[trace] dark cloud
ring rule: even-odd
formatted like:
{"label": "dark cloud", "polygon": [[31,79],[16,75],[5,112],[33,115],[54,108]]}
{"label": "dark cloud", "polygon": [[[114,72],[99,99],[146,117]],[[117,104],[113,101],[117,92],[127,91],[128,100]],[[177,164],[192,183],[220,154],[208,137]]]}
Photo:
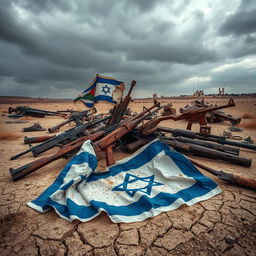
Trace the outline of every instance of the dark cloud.
{"label": "dark cloud", "polygon": [[223,35],[235,35],[237,36],[246,34],[255,33],[256,31],[256,8],[250,11],[245,11],[239,12],[233,15],[230,15],[226,20],[220,29],[220,34]]}
{"label": "dark cloud", "polygon": [[220,31],[219,31],[221,35],[232,35],[237,36],[244,35],[256,32],[256,2],[253,0],[242,0],[235,13],[229,15],[220,28]]}
{"label": "dark cloud", "polygon": [[[236,2],[234,6],[226,2],[220,9],[217,5],[203,1],[199,6],[193,1],[177,1],[129,0],[124,1],[104,0],[75,0],[71,1],[65,0],[3,0],[0,9],[0,95],[10,95],[14,93],[18,95],[61,97],[74,97],[90,83],[96,73],[112,76],[127,83],[134,79],[138,81],[138,86],[135,90],[141,91],[141,95],[150,94],[157,90],[160,94],[184,94],[191,91],[191,77],[211,77],[210,81],[215,81],[217,74],[210,71],[228,61],[254,56],[256,50],[255,43],[256,39],[253,13],[256,8],[253,1]],[[209,88],[214,85],[206,81],[205,88]],[[230,73],[223,73],[228,81]],[[226,17],[225,12],[234,13]],[[218,23],[226,18],[222,26]],[[241,20],[237,22],[240,14]],[[238,78],[240,73],[236,70]]]}

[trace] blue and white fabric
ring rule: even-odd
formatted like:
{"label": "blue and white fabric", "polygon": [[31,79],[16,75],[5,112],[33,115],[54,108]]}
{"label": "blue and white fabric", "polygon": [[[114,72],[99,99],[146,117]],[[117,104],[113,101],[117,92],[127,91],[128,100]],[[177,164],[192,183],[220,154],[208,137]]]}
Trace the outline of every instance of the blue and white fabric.
{"label": "blue and white fabric", "polygon": [[99,215],[102,211],[106,212],[111,220],[116,223],[121,222],[125,223],[142,221],[150,217],[156,216],[162,212],[173,210],[184,204],[191,205],[221,193],[219,186],[209,178],[205,176],[183,155],[173,150],[167,145],[161,142],[157,139],[144,146],[134,154],[118,162],[114,165],[106,169],[106,172],[96,172],[97,162],[96,156],[92,145],[90,141],[86,141],[80,150],[64,168],[51,186],[36,199],[28,203],[28,206],[41,212],[45,212],[53,207],[59,216],[69,221],[77,219],[84,222],[88,221]]}

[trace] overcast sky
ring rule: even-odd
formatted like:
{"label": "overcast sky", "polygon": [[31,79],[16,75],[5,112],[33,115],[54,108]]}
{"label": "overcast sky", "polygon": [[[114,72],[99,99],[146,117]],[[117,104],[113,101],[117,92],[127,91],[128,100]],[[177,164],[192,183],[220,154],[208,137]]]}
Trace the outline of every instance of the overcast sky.
{"label": "overcast sky", "polygon": [[194,90],[202,89],[207,93],[217,93],[219,87],[225,87],[226,93],[245,93],[256,92],[256,0],[233,0],[229,1],[217,0],[175,0],[125,0],[121,1],[113,0],[0,0],[0,95],[44,97],[59,98],[74,98],[85,89],[94,78],[97,73],[115,78],[124,82],[129,85],[132,80],[136,80],[137,84],[133,93],[133,97],[143,97],[150,96],[154,93],[167,96],[186,94],[192,94]]}

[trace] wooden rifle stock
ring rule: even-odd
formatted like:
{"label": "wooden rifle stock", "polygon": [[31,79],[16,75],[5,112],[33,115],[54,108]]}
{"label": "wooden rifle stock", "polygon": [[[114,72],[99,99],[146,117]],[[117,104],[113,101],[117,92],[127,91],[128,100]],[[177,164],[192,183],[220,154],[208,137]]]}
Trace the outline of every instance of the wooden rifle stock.
{"label": "wooden rifle stock", "polygon": [[[102,158],[106,157],[107,161],[107,165],[109,166],[115,163],[115,160],[114,160],[112,148],[114,143],[115,142],[122,138],[123,136],[131,131],[140,123],[151,114],[150,110],[157,107],[156,111],[157,111],[162,108],[159,102],[155,102],[155,104],[151,107],[143,111],[139,114],[125,122],[119,127],[114,131],[109,134],[103,138],[97,141],[93,144],[98,160],[102,159]],[[106,154],[103,153],[106,152]]]}

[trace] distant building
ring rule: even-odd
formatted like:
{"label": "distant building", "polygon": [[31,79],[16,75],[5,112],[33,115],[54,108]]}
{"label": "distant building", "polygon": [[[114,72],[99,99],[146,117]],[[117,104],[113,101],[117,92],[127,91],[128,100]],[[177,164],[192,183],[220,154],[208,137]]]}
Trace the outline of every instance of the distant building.
{"label": "distant building", "polygon": [[199,97],[203,97],[204,95],[204,91],[202,90],[196,90],[196,93],[195,91],[194,96]]}
{"label": "distant building", "polygon": [[158,97],[157,93],[154,93],[153,95],[153,99],[157,99]]}
{"label": "distant building", "polygon": [[219,95],[224,95],[225,93],[225,88],[219,88]]}

